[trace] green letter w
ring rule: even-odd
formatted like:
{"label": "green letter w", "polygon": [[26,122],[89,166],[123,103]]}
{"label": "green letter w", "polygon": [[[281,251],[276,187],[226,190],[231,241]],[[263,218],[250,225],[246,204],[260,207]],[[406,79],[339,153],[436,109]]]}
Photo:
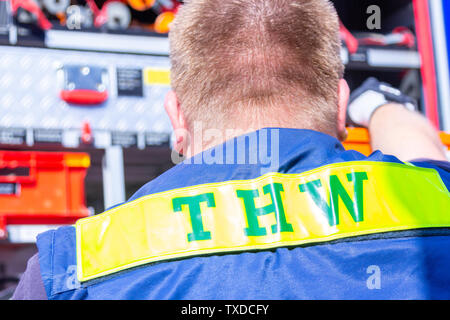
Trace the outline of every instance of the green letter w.
{"label": "green letter w", "polygon": [[299,185],[300,192],[307,192],[311,197],[316,205],[320,208],[327,218],[330,226],[335,226],[339,224],[339,199],[341,199],[355,222],[360,222],[364,220],[363,207],[363,181],[368,180],[367,172],[355,172],[347,175],[348,182],[354,182],[354,199],[353,201],[336,175],[331,175],[329,180],[330,184],[330,193],[328,202],[324,200],[318,189],[322,187],[322,184],[320,180],[316,180],[305,184]]}

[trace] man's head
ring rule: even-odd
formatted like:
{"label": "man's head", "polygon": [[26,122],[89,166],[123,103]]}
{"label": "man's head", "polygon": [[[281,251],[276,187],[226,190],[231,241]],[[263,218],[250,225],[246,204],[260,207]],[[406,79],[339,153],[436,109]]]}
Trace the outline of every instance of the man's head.
{"label": "man's head", "polygon": [[[193,135],[194,122],[201,122],[204,128],[245,130],[245,128],[258,129],[265,127],[283,127],[313,129],[337,136],[345,129],[345,111],[348,95],[348,87],[342,79],[343,69],[340,54],[339,24],[337,14],[332,4],[326,0],[187,0],[181,8],[171,27],[170,37],[172,70],[171,77],[173,90],[166,99],[166,107],[175,129],[185,129]],[[177,136],[177,143],[186,144],[185,137]]]}

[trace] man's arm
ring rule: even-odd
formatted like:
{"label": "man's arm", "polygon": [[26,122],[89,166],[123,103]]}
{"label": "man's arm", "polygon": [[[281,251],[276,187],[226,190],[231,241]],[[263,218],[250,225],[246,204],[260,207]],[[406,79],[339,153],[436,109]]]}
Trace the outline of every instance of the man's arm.
{"label": "man's arm", "polygon": [[13,295],[12,300],[47,300],[47,296],[41,276],[40,269],[38,253],[29,259],[26,271],[22,276],[18,285]]}
{"label": "man's arm", "polygon": [[352,92],[348,109],[348,120],[352,123],[369,129],[371,140],[372,149],[382,151],[383,153],[395,156],[403,161],[409,161],[419,159],[425,159],[441,161],[447,161],[444,147],[439,138],[438,132],[427,119],[415,111],[415,101],[387,83],[383,83],[374,78],[369,78],[358,88]]}
{"label": "man's arm", "polygon": [[431,160],[446,161],[445,149],[440,139],[437,131],[426,118],[416,112],[410,111],[403,106],[395,103],[389,103],[377,109],[372,116],[368,128],[370,133],[372,149],[382,151],[383,153],[393,155],[403,161],[409,161],[417,159],[426,158]]}

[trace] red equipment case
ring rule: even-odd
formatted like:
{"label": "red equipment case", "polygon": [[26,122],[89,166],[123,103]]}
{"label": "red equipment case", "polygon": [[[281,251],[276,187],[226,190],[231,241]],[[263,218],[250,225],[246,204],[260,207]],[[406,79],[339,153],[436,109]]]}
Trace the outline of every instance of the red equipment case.
{"label": "red equipment case", "polygon": [[80,218],[88,216],[89,212],[85,204],[84,179],[90,164],[90,158],[88,154],[82,153],[29,152],[28,152],[0,151],[0,238],[7,238],[6,225],[63,224],[71,224]]}

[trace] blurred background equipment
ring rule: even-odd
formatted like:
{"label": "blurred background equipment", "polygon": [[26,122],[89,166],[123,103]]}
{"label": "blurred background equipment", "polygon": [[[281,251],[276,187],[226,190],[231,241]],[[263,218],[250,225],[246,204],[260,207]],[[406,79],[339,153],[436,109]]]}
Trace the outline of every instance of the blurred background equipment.
{"label": "blurred background equipment", "polygon": [[22,152],[10,151],[0,151],[0,206],[3,210],[0,214],[0,239],[11,238],[17,228],[26,228],[26,225],[35,224],[47,224],[52,225],[71,224],[80,218],[87,217],[89,213],[85,203],[84,180],[87,169],[90,165],[89,154],[79,153]]}
{"label": "blurred background equipment", "polygon": [[42,6],[44,8],[52,15],[56,16],[60,14],[64,14],[69,6],[71,1],[69,0],[41,0]]}
{"label": "blurred background equipment", "polygon": [[149,9],[153,7],[154,6],[156,1],[154,0],[128,0],[129,5],[134,9],[140,11],[144,11]]}
{"label": "blurred background equipment", "polygon": [[47,18],[41,8],[39,4],[34,0],[10,0],[11,2],[12,14],[15,15],[19,23],[31,24],[32,23],[37,23],[39,27],[45,30],[51,29],[52,25]]}
{"label": "blurred background equipment", "polygon": [[86,30],[101,29],[105,26],[108,30],[116,30],[146,33],[151,32],[168,33],[169,29],[169,25],[181,2],[177,0],[0,0],[4,5],[8,2],[11,6],[11,10],[13,15],[19,23],[34,25],[44,30],[48,30],[54,28],[58,29],[79,30]]}
{"label": "blurred background equipment", "polygon": [[154,28],[156,32],[161,33],[168,33],[170,29],[170,25],[172,21],[173,21],[175,17],[175,13],[174,13],[170,11],[166,11],[168,12],[163,12],[156,18]]}
{"label": "blurred background equipment", "polygon": [[357,40],[359,44],[364,45],[370,46],[370,45],[383,47],[392,46],[397,46],[401,47],[414,48],[416,43],[415,37],[413,33],[409,29],[405,27],[396,27],[391,33],[386,35],[374,33],[359,33],[357,36]]}
{"label": "blurred background equipment", "polygon": [[70,65],[66,66],[62,66],[59,70],[62,81],[61,99],[70,104],[85,105],[98,105],[104,103],[108,97],[108,86],[109,82],[108,75],[108,70],[104,68],[87,65]]}
{"label": "blurred background equipment", "polygon": [[130,11],[126,5],[120,2],[112,2],[106,5],[107,27],[112,30],[121,29],[126,29],[129,27],[131,20],[131,15]]}
{"label": "blurred background equipment", "polygon": [[93,12],[86,6],[72,5],[67,8],[66,13],[61,20],[61,24],[66,26],[69,30],[76,29],[88,29],[92,28],[94,20]]}

